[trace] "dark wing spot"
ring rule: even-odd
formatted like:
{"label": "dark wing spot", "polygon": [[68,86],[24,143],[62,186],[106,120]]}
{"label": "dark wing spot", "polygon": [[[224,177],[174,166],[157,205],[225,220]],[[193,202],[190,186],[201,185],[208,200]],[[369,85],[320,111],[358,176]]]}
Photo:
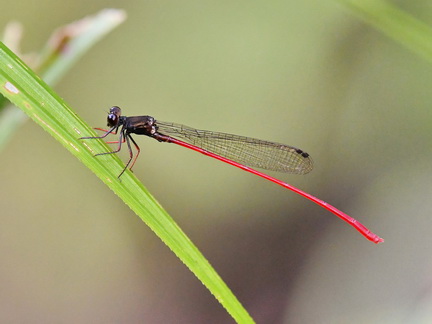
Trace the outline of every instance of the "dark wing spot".
{"label": "dark wing spot", "polygon": [[300,149],[296,149],[296,153],[300,154],[301,156],[305,158],[309,157],[309,154],[305,152],[304,152]]}

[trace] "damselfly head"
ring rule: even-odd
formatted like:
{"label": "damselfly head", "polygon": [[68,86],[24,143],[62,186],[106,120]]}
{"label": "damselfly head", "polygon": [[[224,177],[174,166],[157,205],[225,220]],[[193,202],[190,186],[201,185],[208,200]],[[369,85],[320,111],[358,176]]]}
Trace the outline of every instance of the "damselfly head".
{"label": "damselfly head", "polygon": [[119,122],[121,114],[121,110],[118,106],[114,106],[110,108],[110,111],[107,118],[107,126],[112,127],[117,126]]}

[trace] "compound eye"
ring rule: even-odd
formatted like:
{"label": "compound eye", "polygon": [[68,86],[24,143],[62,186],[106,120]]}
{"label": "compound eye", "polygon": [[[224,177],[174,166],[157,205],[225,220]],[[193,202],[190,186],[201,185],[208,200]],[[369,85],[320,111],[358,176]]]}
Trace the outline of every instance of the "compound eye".
{"label": "compound eye", "polygon": [[112,127],[116,126],[118,124],[119,120],[119,119],[118,115],[111,113],[110,113],[107,118],[107,126]]}
{"label": "compound eye", "polygon": [[110,109],[110,113],[108,114],[107,121],[107,126],[112,127],[116,126],[118,125],[121,114],[121,110],[118,106],[114,106]]}

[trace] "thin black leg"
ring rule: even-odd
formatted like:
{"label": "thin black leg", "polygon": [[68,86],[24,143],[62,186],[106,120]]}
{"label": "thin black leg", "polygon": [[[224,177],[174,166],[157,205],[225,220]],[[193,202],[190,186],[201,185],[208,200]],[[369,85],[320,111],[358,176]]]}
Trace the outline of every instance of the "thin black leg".
{"label": "thin black leg", "polygon": [[[117,132],[118,126],[113,126],[115,127],[110,128],[112,129],[106,130],[106,133],[100,136],[92,137],[82,137],[79,139],[102,139],[106,137],[110,134],[115,130],[116,131],[112,134],[116,134]],[[104,129],[103,131],[105,131]]]}
{"label": "thin black leg", "polygon": [[118,144],[119,144],[117,150],[114,151],[101,153],[95,154],[95,156],[103,155],[107,154],[111,154],[118,153],[121,149],[122,143],[124,143],[124,132],[123,129],[120,133]]}
{"label": "thin black leg", "polygon": [[134,156],[133,153],[130,143],[130,140],[128,139],[132,139],[133,143],[134,142],[130,135],[128,134],[123,135],[125,136],[126,141],[128,148],[130,156],[130,158],[127,163],[125,167],[119,175],[118,177],[119,179],[124,172],[125,172],[132,160]]}
{"label": "thin black leg", "polygon": [[131,171],[140,153],[140,149],[139,147],[132,137],[128,134],[128,136],[136,148],[137,150],[137,152],[133,161],[130,167]]}

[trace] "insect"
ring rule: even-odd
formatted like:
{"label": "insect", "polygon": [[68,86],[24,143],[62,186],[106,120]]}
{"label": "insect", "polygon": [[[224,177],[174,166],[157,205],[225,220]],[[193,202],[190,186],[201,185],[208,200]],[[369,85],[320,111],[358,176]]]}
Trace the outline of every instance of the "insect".
{"label": "insect", "polygon": [[[234,161],[248,167],[255,167],[267,170],[298,174],[305,174],[311,171],[313,167],[313,162],[308,153],[295,147],[263,140],[230,134],[196,129],[180,124],[158,121],[150,116],[135,116],[129,117],[121,115],[121,109],[115,106],[110,109],[107,119],[108,130],[95,128],[106,132],[102,136],[94,137],[84,137],[80,139],[99,139],[104,138],[110,134],[116,134],[121,127],[118,141],[109,143],[119,143],[118,149],[114,151],[96,154],[100,155],[118,153],[121,149],[122,143],[127,142],[130,158],[125,167],[119,175],[120,178],[128,167],[132,168],[135,163],[140,152],[140,148],[130,134],[145,135],[161,142],[173,143],[189,148],[217,159],[226,159],[225,162]],[[138,153],[134,156],[131,143],[136,147]]]}
{"label": "insect", "polygon": [[[101,155],[118,153],[122,149],[122,144],[126,142],[130,157],[124,168],[118,176],[119,179],[128,168],[132,168],[135,163],[140,152],[140,148],[130,134],[145,135],[161,142],[173,143],[190,149],[232,165],[270,181],[299,194],[328,210],[355,228],[369,240],[375,243],[383,242],[384,240],[353,218],[327,203],[289,184],[254,169],[255,168],[297,174],[307,174],[313,169],[313,162],[309,154],[302,150],[288,145],[247,137],[224,133],[196,129],[180,124],[159,121],[150,116],[133,116],[129,117],[121,115],[121,109],[117,106],[113,106],[110,110],[107,119],[108,130],[95,128],[105,132],[103,135],[94,137],[84,137],[80,139],[103,139],[110,134],[120,133],[118,141],[106,142],[112,144],[117,142],[118,146],[114,151],[95,154]],[[131,143],[135,146],[137,152],[134,156]]]}

